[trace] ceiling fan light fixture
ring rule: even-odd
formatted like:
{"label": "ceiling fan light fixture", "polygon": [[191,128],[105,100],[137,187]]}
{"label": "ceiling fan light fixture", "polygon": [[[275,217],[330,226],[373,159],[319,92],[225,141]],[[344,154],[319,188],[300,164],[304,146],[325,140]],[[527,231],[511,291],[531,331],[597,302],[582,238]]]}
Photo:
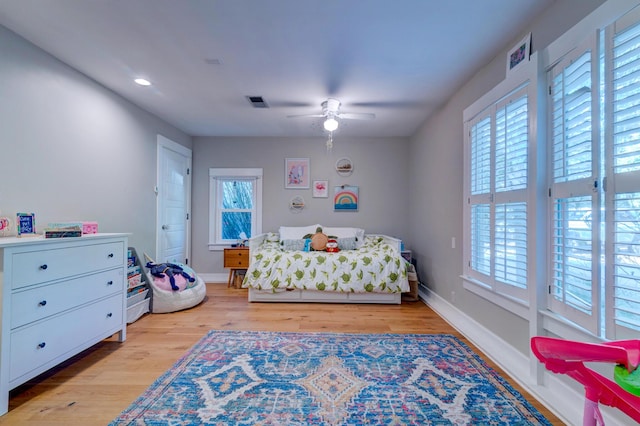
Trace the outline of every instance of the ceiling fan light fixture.
{"label": "ceiling fan light fixture", "polygon": [[335,118],[331,117],[328,117],[324,122],[324,129],[330,132],[331,132],[335,131],[338,127],[338,122]]}

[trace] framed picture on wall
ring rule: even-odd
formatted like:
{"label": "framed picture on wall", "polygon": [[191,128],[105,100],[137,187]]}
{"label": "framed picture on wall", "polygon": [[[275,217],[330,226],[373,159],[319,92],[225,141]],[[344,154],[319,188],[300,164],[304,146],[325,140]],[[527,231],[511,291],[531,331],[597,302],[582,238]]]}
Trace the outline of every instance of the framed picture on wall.
{"label": "framed picture on wall", "polygon": [[359,190],[359,186],[343,185],[339,186],[334,186],[334,211],[345,211],[354,212],[358,211],[359,196],[358,194]]}
{"label": "framed picture on wall", "polygon": [[314,198],[328,198],[328,180],[314,180],[312,190],[313,190],[312,195]]}
{"label": "framed picture on wall", "polygon": [[530,56],[531,52],[531,33],[528,33],[521,41],[508,52],[507,59],[507,75],[524,64],[529,61]]}
{"label": "framed picture on wall", "polygon": [[285,189],[308,189],[310,186],[310,163],[309,158],[285,158]]}

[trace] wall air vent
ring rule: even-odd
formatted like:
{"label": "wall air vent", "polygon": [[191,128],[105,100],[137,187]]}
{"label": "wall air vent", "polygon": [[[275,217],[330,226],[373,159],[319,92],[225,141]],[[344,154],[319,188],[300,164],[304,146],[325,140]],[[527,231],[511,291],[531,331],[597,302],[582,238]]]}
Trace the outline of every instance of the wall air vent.
{"label": "wall air vent", "polygon": [[264,100],[261,96],[245,96],[254,108],[269,108],[268,104]]}

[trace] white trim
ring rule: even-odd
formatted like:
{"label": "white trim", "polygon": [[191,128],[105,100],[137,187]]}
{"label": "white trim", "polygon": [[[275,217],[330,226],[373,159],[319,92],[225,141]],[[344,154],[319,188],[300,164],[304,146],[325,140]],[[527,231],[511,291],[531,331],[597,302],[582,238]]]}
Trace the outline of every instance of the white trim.
{"label": "white trim", "polygon": [[254,236],[262,233],[262,216],[263,168],[209,168],[209,207],[208,214],[209,234],[208,247],[209,251],[222,251],[225,247],[229,247],[229,242],[218,243],[216,237],[217,233],[216,212],[217,208],[216,204],[217,198],[217,184],[216,180],[219,178],[256,178],[255,192],[256,212]]}
{"label": "white trim", "polygon": [[213,284],[226,284],[228,281],[228,273],[198,273],[198,276],[203,279],[204,283]]}
{"label": "white trim", "polygon": [[160,218],[158,190],[160,183],[160,165],[162,148],[175,152],[187,158],[187,165],[189,173],[185,183],[186,189],[186,213],[189,218],[186,223],[185,236],[185,259],[191,259],[190,253],[191,245],[191,228],[192,218],[191,205],[192,177],[193,173],[192,160],[192,150],[167,138],[161,134],[157,134],[156,147],[156,185],[154,189],[156,194],[156,238],[155,259],[158,259],[160,251],[160,241],[159,237],[161,216]]}
{"label": "white trim", "polygon": [[547,46],[541,54],[543,62],[549,67],[572,50],[581,44],[584,39],[598,29],[603,28],[618,19],[623,15],[632,10],[634,7],[629,0],[608,0],[554,41]]}
{"label": "white trim", "polygon": [[[584,395],[569,385],[570,379],[564,379],[564,375],[557,375],[544,370],[540,384],[535,384],[529,372],[529,363],[531,357],[537,362],[532,354],[527,356],[518,351],[511,345],[429,289],[419,286],[419,295],[422,300],[448,323],[467,338],[474,345],[501,368],[513,380],[540,402],[566,424],[582,424],[584,400]],[[600,408],[607,426],[622,426],[630,424],[630,419],[620,411],[600,404]]]}
{"label": "white trim", "polygon": [[[527,306],[531,295],[530,286],[536,284],[539,276],[535,261],[538,230],[544,222],[536,213],[538,209],[537,195],[540,189],[541,182],[537,165],[538,133],[536,115],[539,111],[538,88],[538,54],[534,53],[525,63],[515,69],[500,83],[465,109],[463,113],[464,132],[464,159],[463,236],[464,241],[463,256],[463,273],[468,276],[465,287],[470,290],[470,286],[480,286],[474,293],[526,319],[529,315]],[[506,284],[497,279],[495,275],[493,255],[496,249],[493,235],[490,235],[492,259],[490,277],[472,269],[471,264],[471,213],[473,205],[484,204],[489,205],[490,211],[491,232],[495,231],[496,205],[513,202],[525,202],[527,210],[526,220],[527,226],[527,233],[531,238],[527,245],[527,288]],[[495,187],[496,166],[495,161],[495,129],[496,111],[514,99],[520,99],[526,96],[528,109],[527,118],[528,129],[527,160],[527,185],[525,189],[497,191]],[[471,195],[471,138],[470,131],[473,123],[487,117],[491,118],[491,158],[491,187],[487,193],[478,195]],[[509,302],[516,299],[523,301],[521,305]],[[486,201],[478,197],[490,197]],[[485,285],[492,289],[487,291]]]}
{"label": "white trim", "polygon": [[529,306],[525,301],[503,293],[493,290],[487,285],[481,281],[465,276],[460,276],[463,280],[463,288],[483,298],[524,319],[528,319],[529,315]]}

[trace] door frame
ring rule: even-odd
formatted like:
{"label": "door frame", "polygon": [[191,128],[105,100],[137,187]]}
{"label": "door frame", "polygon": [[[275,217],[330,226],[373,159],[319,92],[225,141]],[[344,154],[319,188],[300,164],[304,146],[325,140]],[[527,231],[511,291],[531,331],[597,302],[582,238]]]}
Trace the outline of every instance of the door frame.
{"label": "door frame", "polygon": [[156,240],[155,259],[158,259],[161,248],[160,239],[161,224],[160,199],[159,194],[161,178],[161,166],[165,150],[170,150],[183,156],[187,159],[189,171],[185,180],[186,202],[186,211],[188,218],[185,228],[185,257],[191,266],[190,246],[191,240],[191,224],[192,220],[191,207],[192,164],[192,150],[165,137],[159,134],[157,136],[157,143],[156,184],[155,188],[156,198]]}

